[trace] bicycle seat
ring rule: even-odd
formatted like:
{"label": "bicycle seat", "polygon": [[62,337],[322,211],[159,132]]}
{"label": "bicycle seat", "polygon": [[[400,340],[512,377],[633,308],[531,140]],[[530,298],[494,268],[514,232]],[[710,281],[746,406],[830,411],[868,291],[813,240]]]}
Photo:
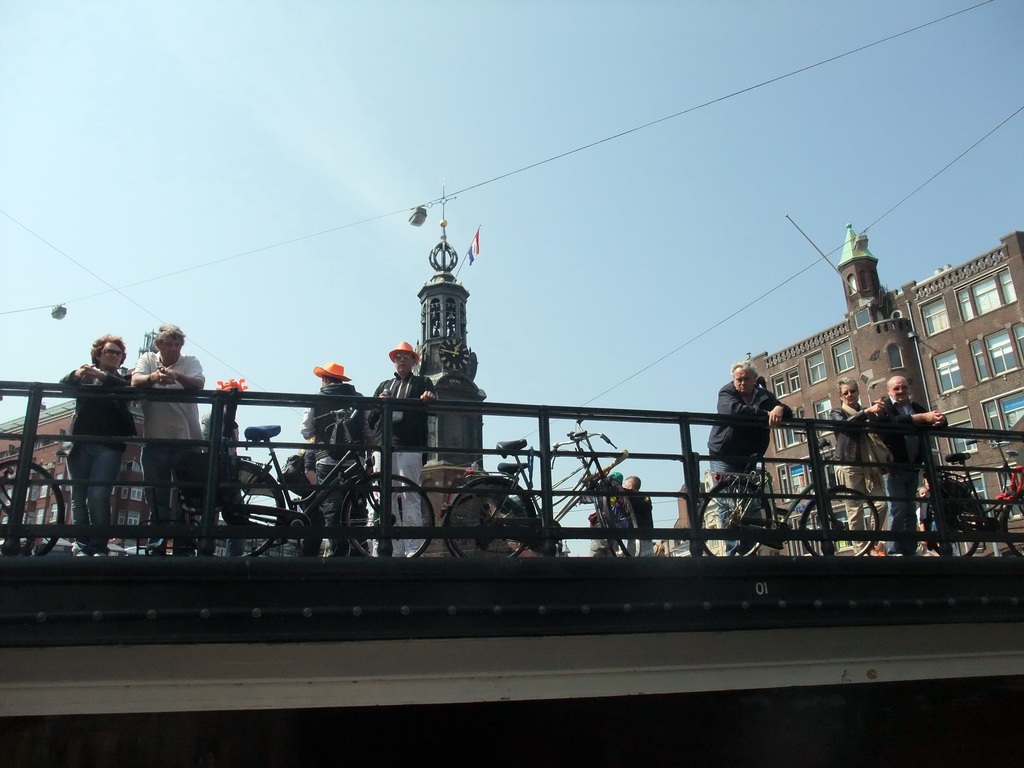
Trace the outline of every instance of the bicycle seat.
{"label": "bicycle seat", "polygon": [[516,475],[520,470],[520,464],[508,462],[506,463],[499,463],[497,466],[497,471],[502,474],[512,476]]}
{"label": "bicycle seat", "polygon": [[281,433],[281,426],[277,425],[271,425],[267,426],[255,426],[247,427],[244,431],[245,440],[256,442],[266,442],[275,437]]}
{"label": "bicycle seat", "polygon": [[498,442],[496,446],[497,450],[502,452],[501,454],[503,459],[508,453],[513,453],[522,449],[528,444],[526,439],[513,440],[515,441]]}
{"label": "bicycle seat", "polygon": [[948,464],[959,465],[965,465],[969,457],[967,453],[953,453],[945,456],[945,460]]}

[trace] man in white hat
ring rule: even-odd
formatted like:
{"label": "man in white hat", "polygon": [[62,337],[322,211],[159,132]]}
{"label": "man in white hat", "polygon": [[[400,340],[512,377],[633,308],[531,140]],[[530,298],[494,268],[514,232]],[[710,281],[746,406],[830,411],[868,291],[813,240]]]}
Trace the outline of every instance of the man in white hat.
{"label": "man in white hat", "polygon": [[[422,449],[428,442],[427,413],[422,408],[408,411],[392,411],[392,445],[396,450],[392,453],[391,472],[402,476],[419,485],[424,459]],[[377,387],[373,397],[414,399],[429,403],[437,398],[430,378],[413,373],[413,368],[419,361],[419,356],[409,343],[403,341],[388,354],[395,367],[395,374]],[[392,511],[399,526],[422,526],[419,494],[394,492],[393,496]],[[394,541],[393,556],[413,556],[423,544],[423,539],[403,539]],[[379,445],[381,432],[380,413],[371,415],[371,421],[375,426]],[[420,448],[416,451],[400,450],[403,448]],[[378,457],[377,464],[379,469],[381,463]]]}

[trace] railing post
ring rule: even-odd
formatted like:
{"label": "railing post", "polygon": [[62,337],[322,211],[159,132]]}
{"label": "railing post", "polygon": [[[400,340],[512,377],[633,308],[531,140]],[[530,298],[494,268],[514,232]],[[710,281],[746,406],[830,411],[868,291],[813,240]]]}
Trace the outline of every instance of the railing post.
{"label": "railing post", "polygon": [[214,395],[211,413],[208,444],[207,446],[209,459],[207,463],[206,479],[203,497],[204,501],[200,521],[200,535],[197,542],[197,554],[205,556],[213,555],[216,547],[217,503],[220,491],[221,470],[224,422],[224,401],[226,393],[217,391]]}
{"label": "railing post", "polygon": [[[912,431],[917,435],[922,452],[922,459],[925,475],[928,479],[930,490],[928,497],[928,502],[933,508],[933,519],[939,539],[939,551],[941,555],[952,555],[952,533],[947,524],[945,509],[945,500],[940,490],[939,477],[933,452],[934,439],[929,435],[925,435],[925,428],[911,426]],[[911,508],[916,507],[917,499],[911,499],[910,504]],[[915,509],[915,520],[919,518]]]}
{"label": "railing post", "polygon": [[381,500],[381,520],[376,521],[382,530],[377,546],[378,557],[392,557],[394,546],[392,536],[392,471],[393,411],[393,397],[381,398],[382,408],[380,427],[380,441],[381,465],[379,469]]}
{"label": "railing post", "polygon": [[816,426],[813,420],[806,420],[805,429],[808,439],[809,457],[813,481],[815,501],[819,511],[818,519],[820,523],[820,528],[824,535],[824,539],[821,543],[823,555],[827,556],[834,555],[836,551],[836,543],[835,536],[832,526],[832,503],[827,490],[827,475],[823,466]]}
{"label": "railing post", "polygon": [[4,538],[3,551],[5,555],[19,554],[20,529],[24,522],[25,506],[29,485],[30,465],[33,461],[38,423],[42,400],[42,384],[37,383],[30,385],[19,453],[18,467],[11,494],[9,515]]}
{"label": "railing post", "polygon": [[691,556],[699,556],[704,554],[703,544],[704,538],[696,538],[697,529],[703,529],[703,525],[696,526],[693,517],[699,509],[700,495],[695,489],[702,487],[699,464],[699,454],[693,450],[691,429],[692,424],[688,413],[681,413],[679,417],[680,442],[682,454],[683,472],[684,478],[683,487],[687,510],[687,522],[690,534],[689,539],[690,552]]}
{"label": "railing post", "polygon": [[541,487],[541,502],[540,507],[543,533],[541,551],[544,556],[557,556],[558,551],[557,538],[554,534],[552,482],[550,453],[551,445],[549,410],[545,407],[541,406],[538,410],[538,431],[542,460],[540,469]]}

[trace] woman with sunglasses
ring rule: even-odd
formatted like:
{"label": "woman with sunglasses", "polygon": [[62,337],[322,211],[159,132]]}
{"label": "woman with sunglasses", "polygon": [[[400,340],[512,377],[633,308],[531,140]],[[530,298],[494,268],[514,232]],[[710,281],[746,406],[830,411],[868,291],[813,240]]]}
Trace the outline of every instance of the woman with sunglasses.
{"label": "woman with sunglasses", "polygon": [[[106,526],[110,524],[111,492],[120,472],[122,456],[126,448],[124,438],[136,436],[134,416],[129,412],[129,399],[90,395],[77,398],[75,415],[71,429],[71,436],[104,437],[110,441],[74,441],[67,462],[72,483],[72,516],[75,526],[94,525]],[[126,358],[126,347],[122,338],[106,335],[92,343],[91,362],[76,369],[62,379],[61,383],[69,386],[94,388],[97,393],[100,387],[130,387],[130,376],[121,375],[120,369]],[[75,556],[107,555],[109,536],[79,536],[74,547]]]}

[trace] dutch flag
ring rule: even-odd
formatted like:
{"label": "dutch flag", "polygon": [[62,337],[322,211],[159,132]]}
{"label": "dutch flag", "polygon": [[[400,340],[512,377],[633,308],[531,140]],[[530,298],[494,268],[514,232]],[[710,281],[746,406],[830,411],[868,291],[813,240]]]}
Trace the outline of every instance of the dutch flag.
{"label": "dutch flag", "polygon": [[472,265],[475,259],[480,253],[480,228],[479,226],[466,254],[470,265]]}

